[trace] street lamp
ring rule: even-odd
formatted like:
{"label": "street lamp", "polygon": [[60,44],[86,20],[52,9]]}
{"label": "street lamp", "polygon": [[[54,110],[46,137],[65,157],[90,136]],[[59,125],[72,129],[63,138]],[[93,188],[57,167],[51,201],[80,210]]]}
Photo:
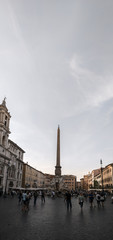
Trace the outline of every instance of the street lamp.
{"label": "street lamp", "polygon": [[102,163],[102,159],[100,159],[101,171],[101,177],[102,189],[103,191],[103,172]]}

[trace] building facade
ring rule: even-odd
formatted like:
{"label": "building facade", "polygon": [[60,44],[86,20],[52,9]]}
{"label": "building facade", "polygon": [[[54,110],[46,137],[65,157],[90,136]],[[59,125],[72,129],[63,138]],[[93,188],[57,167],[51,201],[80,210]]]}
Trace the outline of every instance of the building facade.
{"label": "building facade", "polygon": [[88,189],[88,179],[90,176],[90,174],[86,174],[88,175],[84,175],[83,182],[83,189],[87,191]]}
{"label": "building facade", "polygon": [[55,175],[49,174],[45,174],[45,188],[50,189],[54,189],[54,183]]}
{"label": "building facade", "polygon": [[85,189],[84,188],[84,178],[81,178],[80,181],[81,190]]}
{"label": "building facade", "polygon": [[24,163],[23,170],[22,186],[24,188],[44,188],[45,186],[45,174],[40,171],[39,171],[26,163]]}
{"label": "building facade", "polygon": [[95,182],[97,182],[97,188],[101,188],[102,184],[102,183],[101,179],[102,180],[101,176],[101,172],[95,176]]}
{"label": "building facade", "polygon": [[[87,190],[86,189],[85,185],[87,185],[86,183],[88,180],[88,190],[93,189],[112,189],[113,191],[113,163],[112,163],[110,164],[109,164],[103,168],[98,169],[94,170],[92,170],[92,171],[89,175],[85,175],[81,180],[81,187],[83,190]],[[88,178],[85,177],[89,176],[88,177]]]}
{"label": "building facade", "polygon": [[[112,163],[108,165],[103,169],[103,187],[106,188],[113,188],[113,163]],[[101,184],[102,186],[102,182],[101,180]]]}
{"label": "building facade", "polygon": [[81,189],[81,181],[77,181],[76,184],[76,190],[79,192]]}
{"label": "building facade", "polygon": [[96,177],[99,173],[100,175],[101,170],[100,167],[99,169],[91,170],[93,171],[89,174],[88,181],[88,189],[93,188],[95,187],[95,183]]}
{"label": "building facade", "polygon": [[77,180],[76,182],[76,176],[72,175],[64,175],[62,176],[63,180],[64,188],[71,191],[73,190],[74,192],[76,189],[76,184]]}
{"label": "building facade", "polygon": [[23,158],[24,150],[21,148],[15,143],[9,139],[10,129],[10,120],[11,116],[6,106],[6,101],[5,98],[0,106],[0,187],[3,192],[3,193],[7,193],[9,191],[13,188],[17,188],[21,187],[22,183],[22,178],[23,162]]}

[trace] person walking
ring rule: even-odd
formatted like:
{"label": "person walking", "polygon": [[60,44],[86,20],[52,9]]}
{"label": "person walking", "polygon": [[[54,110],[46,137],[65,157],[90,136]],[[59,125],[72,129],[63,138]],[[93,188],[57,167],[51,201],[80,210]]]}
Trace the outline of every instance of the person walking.
{"label": "person walking", "polygon": [[67,205],[67,209],[68,211],[70,207],[70,211],[72,208],[71,195],[70,191],[69,190],[66,194],[66,199]]}
{"label": "person walking", "polygon": [[22,193],[23,192],[19,191],[18,196],[18,201],[19,205],[22,204]]}
{"label": "person walking", "polygon": [[51,195],[52,199],[55,199],[55,192],[53,190]]}
{"label": "person walking", "polygon": [[26,211],[30,210],[29,209],[29,207],[31,196],[30,192],[27,192],[26,197]]}
{"label": "person walking", "polygon": [[111,200],[112,205],[113,203],[113,195],[112,193]]}
{"label": "person walking", "polygon": [[100,201],[101,197],[99,192],[97,192],[96,196],[97,206],[100,207],[101,206]]}
{"label": "person walking", "polygon": [[41,192],[41,200],[44,204],[45,202],[45,194],[43,190]]}
{"label": "person walking", "polygon": [[101,206],[104,207],[105,195],[103,191],[102,190],[100,197]]}
{"label": "person walking", "polygon": [[94,197],[92,190],[89,194],[89,200],[91,209],[93,207],[93,203]]}
{"label": "person walking", "polygon": [[34,197],[34,205],[36,205],[36,203],[38,195],[37,191],[35,191],[33,195]]}
{"label": "person walking", "polygon": [[26,191],[22,193],[22,211],[26,211],[26,200],[27,196]]}
{"label": "person walking", "polygon": [[78,196],[78,202],[81,208],[82,211],[84,200],[84,198],[83,193],[79,193],[81,194]]}

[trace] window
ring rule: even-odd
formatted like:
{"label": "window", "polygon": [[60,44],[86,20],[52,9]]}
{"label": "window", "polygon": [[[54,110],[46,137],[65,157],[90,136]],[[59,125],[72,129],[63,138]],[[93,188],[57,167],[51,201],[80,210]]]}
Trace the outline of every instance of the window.
{"label": "window", "polygon": [[15,168],[16,167],[12,166],[8,168],[8,176],[12,178],[15,178]]}
{"label": "window", "polygon": [[4,123],[6,127],[7,125],[7,116],[5,116],[5,123]]}

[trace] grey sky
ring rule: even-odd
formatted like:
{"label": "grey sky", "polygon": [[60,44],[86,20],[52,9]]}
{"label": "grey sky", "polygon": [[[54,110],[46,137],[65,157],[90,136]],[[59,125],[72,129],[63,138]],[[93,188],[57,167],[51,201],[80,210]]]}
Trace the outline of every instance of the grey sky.
{"label": "grey sky", "polygon": [[103,158],[103,166],[113,162],[113,60],[113,0],[107,0],[31,0],[0,0],[0,7],[0,95],[1,103],[5,95],[7,98],[7,106],[12,116],[10,128],[11,132],[10,139],[14,141],[25,150],[24,161],[44,172],[50,173],[54,173],[54,167],[56,163],[56,137],[58,124],[60,125],[61,133],[61,156],[62,174],[73,174],[77,175],[78,179],[92,170],[100,167],[100,158]]}

